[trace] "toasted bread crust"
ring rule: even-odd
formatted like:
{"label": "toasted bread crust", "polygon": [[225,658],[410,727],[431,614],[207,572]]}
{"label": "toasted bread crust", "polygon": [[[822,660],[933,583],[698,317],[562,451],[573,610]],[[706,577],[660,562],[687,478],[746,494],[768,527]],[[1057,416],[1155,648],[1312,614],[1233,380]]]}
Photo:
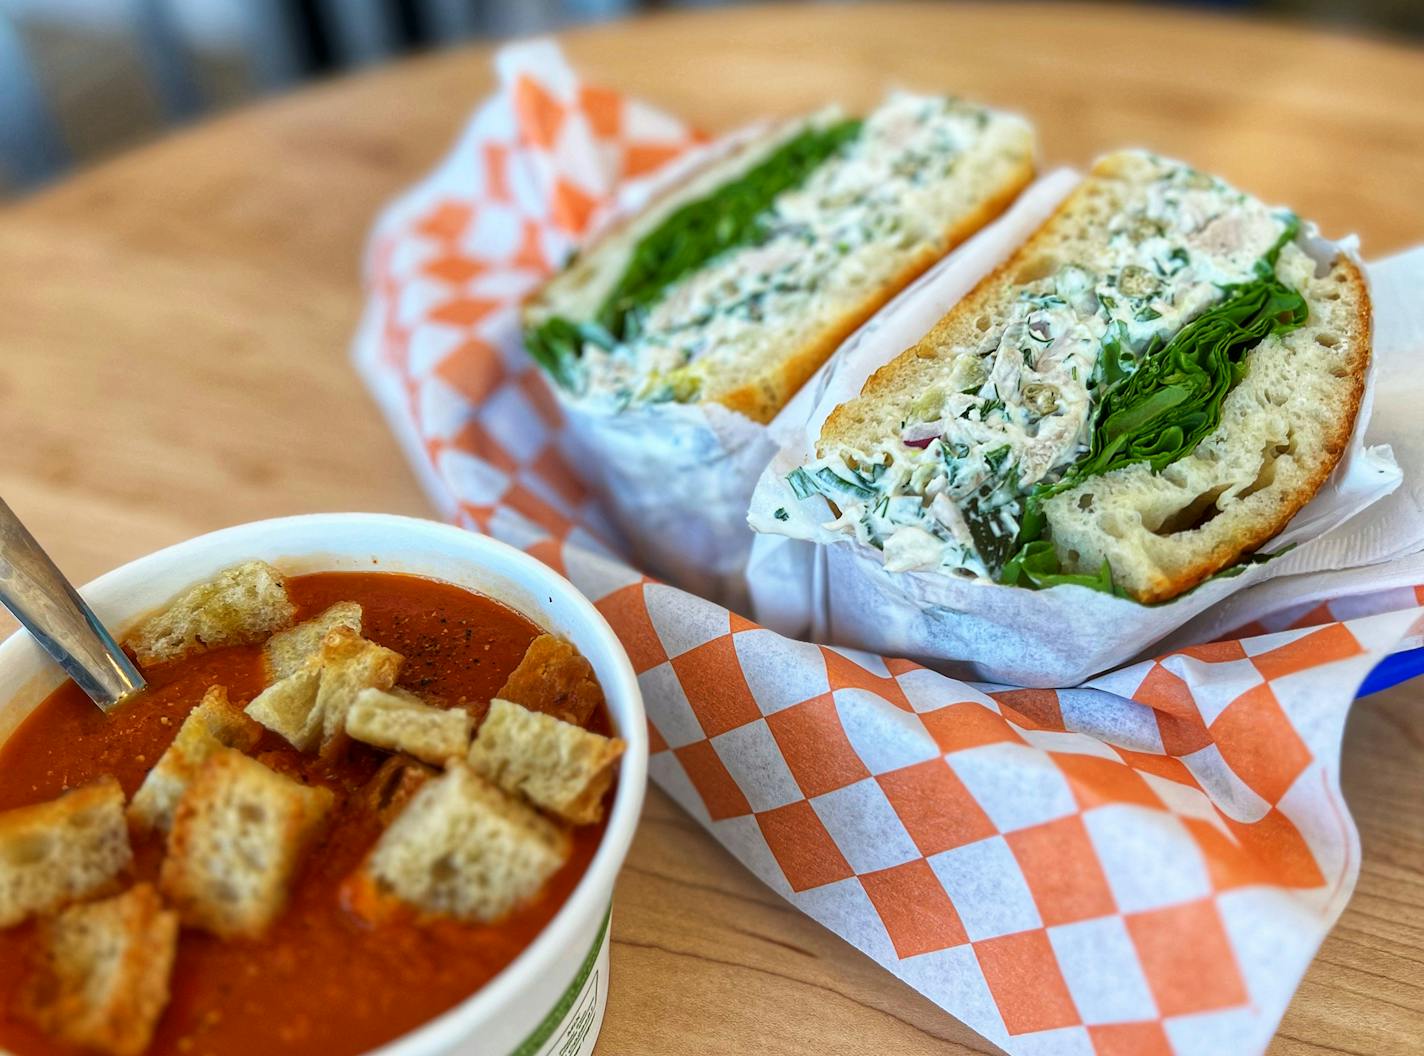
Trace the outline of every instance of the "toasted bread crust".
{"label": "toasted bread crust", "polygon": [[216,685],[209,688],[200,702],[186,717],[174,739],[148,774],[128,806],[129,824],[138,832],[157,830],[166,832],[171,825],[173,813],[185,789],[200,767],[213,752],[225,746],[247,752],[256,745],[262,734],[262,727],[246,715],[240,706],[232,703],[224,686]]}
{"label": "toasted bread crust", "polygon": [[976,209],[948,227],[938,242],[926,244],[899,272],[860,301],[826,322],[815,337],[773,363],[765,376],[729,392],[715,396],[710,400],[763,424],[768,423],[854,331],[940,259],[1004,212],[1034,177],[1035,167],[1031,157],[1025,157],[997,190]]}
{"label": "toasted bread crust", "polygon": [[[884,413],[867,416],[864,412],[868,407],[888,403],[909,405],[936,373],[936,351],[953,344],[952,334],[965,320],[977,317],[1008,279],[1039,253],[1046,232],[1057,218],[1069,212],[1091,192],[1085,180],[1055,210],[1034,233],[1003,262],[987,274],[918,341],[872,373],[864,383],[859,396],[836,407],[823,423],[816,447],[819,458],[835,447],[869,448],[881,439],[875,424]],[[1099,162],[1090,175],[1101,175],[1102,166]],[[903,418],[904,414],[896,411],[894,417]]]}
{"label": "toasted bread crust", "polygon": [[1340,414],[1313,464],[1308,477],[1288,492],[1280,495],[1276,504],[1238,529],[1233,540],[1215,545],[1193,564],[1134,596],[1136,600],[1149,604],[1167,601],[1202,583],[1211,576],[1253,553],[1285,529],[1292,518],[1312,499],[1334,470],[1349,445],[1366,386],[1366,374],[1371,361],[1372,322],[1371,301],[1364,276],[1354,261],[1342,255],[1333,266],[1345,275],[1343,284],[1358,301],[1349,367],[1349,385]]}
{"label": "toasted bread crust", "polygon": [[511,795],[521,796],[535,806],[575,825],[594,824],[603,818],[603,798],[613,780],[615,765],[627,746],[621,739],[602,736],[557,718],[496,697],[475,741],[470,747],[467,761],[479,774]]}
{"label": "toasted bread crust", "polygon": [[533,896],[568,859],[572,846],[567,831],[481,777],[462,759],[450,759],[444,774],[426,781],[380,838],[358,871],[343,884],[343,894],[355,913],[374,922],[397,919],[413,914],[433,917],[444,916],[476,923],[493,923]]}

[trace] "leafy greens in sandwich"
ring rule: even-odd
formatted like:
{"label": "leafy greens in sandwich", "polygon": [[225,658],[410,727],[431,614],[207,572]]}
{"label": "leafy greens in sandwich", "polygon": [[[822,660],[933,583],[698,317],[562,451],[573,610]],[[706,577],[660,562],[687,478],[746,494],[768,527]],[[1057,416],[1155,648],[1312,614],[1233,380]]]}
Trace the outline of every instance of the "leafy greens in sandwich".
{"label": "leafy greens in sandwich", "polygon": [[759,421],[768,421],[850,332],[940,256],[1003,210],[1032,176],[1033,133],[1023,120],[954,99],[897,94],[862,120],[832,110],[781,126],[701,170],[588,248],[525,307],[525,346],[569,397],[608,412],[665,402],[717,402]]}
{"label": "leafy greens in sandwich", "polygon": [[1297,220],[1185,165],[1130,151],[1108,157],[1015,256],[944,317],[930,334],[868,379],[860,396],[836,409],[823,426],[815,461],[792,472],[788,481],[798,498],[828,498],[837,516],[827,527],[881,550],[890,571],[929,570],[1029,587],[1074,583],[1153,602],[1169,599],[1238,562],[1276,535],[1324,482],[1349,441],[1369,360],[1369,301],[1359,270],[1343,253],[1316,260]]}

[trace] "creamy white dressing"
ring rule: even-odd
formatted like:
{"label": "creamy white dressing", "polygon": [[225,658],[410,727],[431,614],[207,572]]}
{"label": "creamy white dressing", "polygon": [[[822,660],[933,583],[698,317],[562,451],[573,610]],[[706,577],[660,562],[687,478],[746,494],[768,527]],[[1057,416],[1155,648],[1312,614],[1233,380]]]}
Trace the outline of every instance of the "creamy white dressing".
{"label": "creamy white dressing", "polygon": [[839,153],[817,167],[800,187],[778,195],[763,221],[766,234],[757,244],[730,250],[670,288],[650,310],[633,340],[608,349],[589,342],[582,347],[578,395],[589,402],[617,409],[635,402],[693,399],[712,360],[733,362],[765,341],[767,328],[784,326],[803,315],[808,302],[818,298],[830,304],[853,299],[853,291],[882,278],[888,244],[904,249],[939,237],[942,218],[929,201],[962,155],[982,137],[990,121],[1005,120],[984,109],[951,99],[897,93],[867,117],[859,135]]}
{"label": "creamy white dressing", "polygon": [[1223,296],[1222,287],[1251,280],[1257,262],[1285,230],[1285,218],[1223,183],[1183,166],[1172,166],[1148,187],[1139,205],[1112,218],[1104,245],[1091,258],[1065,263],[1049,276],[1020,285],[1011,312],[975,347],[952,348],[947,379],[918,398],[897,436],[889,437],[869,451],[836,453],[791,474],[798,494],[823,493],[835,503],[840,515],[826,527],[882,549],[888,570],[934,569],[991,579],[1011,551],[1019,530],[1023,498],[1036,483],[1056,481],[1091,448],[1094,392],[1112,372],[1130,373],[1148,348],[1165,342]]}

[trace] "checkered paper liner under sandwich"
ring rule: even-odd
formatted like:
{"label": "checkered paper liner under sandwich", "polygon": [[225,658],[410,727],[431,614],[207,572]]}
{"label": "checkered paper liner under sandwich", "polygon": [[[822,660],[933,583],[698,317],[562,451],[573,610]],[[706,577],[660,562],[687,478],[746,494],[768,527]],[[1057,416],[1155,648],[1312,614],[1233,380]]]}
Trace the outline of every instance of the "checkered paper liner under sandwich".
{"label": "checkered paper liner under sandwich", "polygon": [[1317,946],[1348,900],[1359,870],[1359,842],[1339,789],[1338,756],[1344,719],[1357,686],[1382,656],[1424,637],[1424,565],[1406,559],[1373,568],[1367,593],[1325,601],[1277,593],[1277,611],[1254,613],[1251,635],[1196,645],[1110,672],[1077,689],[1024,689],[962,683],[904,660],[794,640],[758,626],[705,599],[647,577],[620,557],[609,522],[558,453],[565,418],[519,344],[518,304],[596,224],[599,213],[700,142],[684,124],[641,103],[583,83],[550,44],[502,51],[499,91],[480,106],[448,159],[388,209],[373,233],[367,264],[368,302],[354,357],[438,506],[453,522],[509,540],[566,574],[603,612],[627,648],[647,699],[655,780],[770,887],[1011,1054],[1212,1054],[1263,1050]]}

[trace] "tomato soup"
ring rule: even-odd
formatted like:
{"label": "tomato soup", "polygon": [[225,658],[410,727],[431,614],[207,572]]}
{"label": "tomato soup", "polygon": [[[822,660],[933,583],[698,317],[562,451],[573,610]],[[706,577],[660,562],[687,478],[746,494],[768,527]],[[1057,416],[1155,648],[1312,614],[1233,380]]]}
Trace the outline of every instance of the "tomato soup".
{"label": "tomato soup", "polygon": [[[285,911],[260,939],[226,941],[187,927],[181,932],[167,1009],[146,1052],[152,1056],[229,1056],[361,1053],[396,1038],[465,999],[512,961],[553,917],[583,875],[604,832],[604,823],[573,828],[571,857],[535,897],[492,926],[443,921],[370,924],[343,906],[341,889],[379,837],[383,824],[370,804],[366,787],[386,755],[359,743],[336,761],[301,753],[269,730],[250,754],[276,770],[334,791],[337,800],[328,824],[303,859]],[[131,797],[174,737],[185,716],[211,685],[225,685],[233,702],[246,702],[265,688],[261,646],[219,648],[147,670],[148,690],[110,715],[100,712],[72,682],[57,689],[0,747],[0,811],[40,802],[105,775],[113,775]],[[361,604],[363,636],[404,656],[398,686],[470,711],[479,720],[540,629],[505,605],[447,584],[395,573],[318,573],[287,578],[286,589],[301,621],[342,600]],[[15,1012],[37,930],[32,922],[0,932],[0,1047],[22,1056],[57,1056],[75,1051],[47,1037]],[[132,881],[156,880],[165,845],[161,834],[135,839]],[[593,732],[609,733],[609,718],[600,707],[588,725]]]}

